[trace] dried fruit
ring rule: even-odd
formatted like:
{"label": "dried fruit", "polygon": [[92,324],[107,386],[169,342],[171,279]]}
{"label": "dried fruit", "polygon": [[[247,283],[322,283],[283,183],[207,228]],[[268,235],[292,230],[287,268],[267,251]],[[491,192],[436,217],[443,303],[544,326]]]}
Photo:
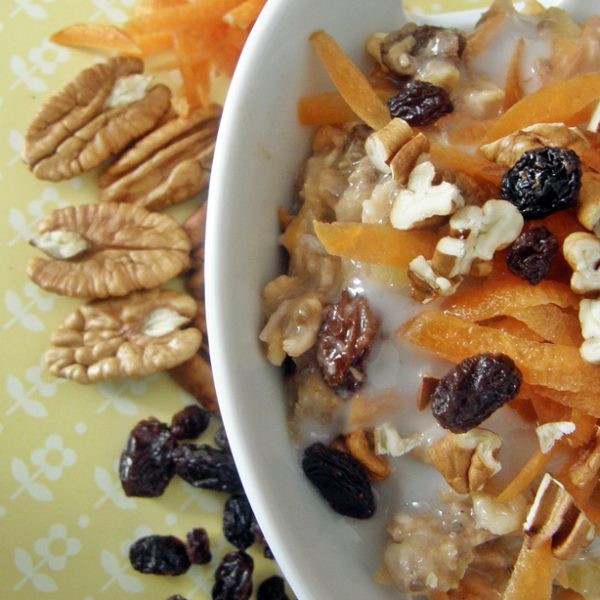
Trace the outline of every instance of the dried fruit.
{"label": "dried fruit", "polygon": [[391,117],[398,117],[403,119],[411,125],[418,126],[431,125],[441,117],[452,112],[454,108],[447,91],[429,82],[411,80],[404,83],[398,93],[388,99],[387,104]]}
{"label": "dried fruit", "polygon": [[176,473],[186,481],[195,487],[210,489],[224,492],[235,493],[243,491],[241,482],[231,454],[204,444],[199,445],[191,444],[181,444],[173,452]]}
{"label": "dried fruit", "polygon": [[217,447],[226,452],[230,452],[230,448],[225,429],[222,425],[217,431],[214,436],[214,441]]}
{"label": "dried fruit", "polygon": [[252,593],[252,575],[254,567],[254,563],[252,557],[242,551],[226,553],[215,571],[215,583],[212,589],[212,600],[248,600]]}
{"label": "dried fruit", "polygon": [[253,525],[253,529],[256,541],[259,544],[263,547],[263,556],[268,559],[273,560],[274,556],[262,531],[256,520],[255,520]]}
{"label": "dried fruit", "polygon": [[178,594],[171,596],[165,600],[188,600],[182,596]]}
{"label": "dried fruit", "polygon": [[38,285],[49,292],[76,297],[97,298],[124,296],[135,290],[149,289],[161,285],[187,268],[189,263],[190,242],[184,230],[173,217],[125,204],[92,204],[67,207],[55,210],[45,217],[38,226],[39,235],[33,243],[49,254],[50,258],[37,257],[30,260],[27,266],[27,275]]}
{"label": "dried fruit", "polygon": [[303,471],[307,477],[317,488],[321,494],[335,511],[343,515],[361,519],[371,518],[375,511],[375,502],[371,486],[365,470],[359,462],[350,455],[342,451],[326,446],[320,442],[316,442],[305,449],[302,464]]}
{"label": "dried fruit", "polygon": [[236,494],[231,496],[225,503],[223,515],[223,531],[225,538],[239,550],[244,550],[253,544],[255,540],[254,524],[255,518],[249,502],[245,494]]}
{"label": "dried fruit", "polygon": [[71,314],[51,336],[52,347],[45,353],[46,366],[53,375],[74,380],[80,383],[91,383],[111,378],[145,376],[167,368],[174,367],[194,355],[201,344],[201,334],[197,329],[190,327],[184,328],[195,314],[196,304],[192,298],[179,292],[156,288],[145,292],[135,292],[125,298],[91,301]]}
{"label": "dried fruit", "polygon": [[173,451],[176,445],[176,441],[166,424],[160,422],[154,416],[137,423],[130,433],[125,447],[121,454],[119,466],[119,475],[124,492],[128,496],[155,497],[162,494],[175,472],[175,465],[173,459]]}
{"label": "dried fruit", "polygon": [[210,562],[212,557],[211,555],[209,539],[206,530],[203,528],[195,528],[187,533],[186,538],[186,548],[189,559],[192,564],[205,564]]}
{"label": "dried fruit", "polygon": [[505,258],[508,268],[512,273],[534,285],[538,284],[549,272],[552,262],[559,249],[558,241],[555,235],[544,226],[538,226],[521,233],[509,248]]}
{"label": "dried fruit", "polygon": [[507,170],[501,183],[500,197],[511,202],[519,209],[525,219],[541,218],[557,211],[565,209],[575,204],[578,198],[581,182],[581,169],[579,156],[573,150],[557,147],[540,147],[524,152],[514,166]]}
{"label": "dried fruit", "polygon": [[323,373],[324,380],[332,387],[343,386],[351,390],[358,388],[364,381],[363,363],[369,353],[379,331],[379,320],[371,310],[367,300],[361,296],[353,296],[345,289],[340,300],[337,304],[330,304],[325,307],[321,327],[318,334],[317,349],[317,359]]}
{"label": "dried fruit", "polygon": [[485,353],[466,358],[447,373],[438,384],[432,398],[432,413],[441,426],[455,433],[465,432],[477,426],[518,393],[522,379],[521,373],[510,357],[503,354]]}
{"label": "dried fruit", "polygon": [[181,540],[174,536],[149,535],[136,540],[129,549],[129,559],[133,568],[140,572],[161,575],[179,575],[185,573],[189,568],[191,564],[187,554],[185,545]]}
{"label": "dried fruit", "polygon": [[184,439],[193,439],[199,436],[205,431],[208,426],[210,421],[210,417],[209,413],[198,405],[189,405],[174,415],[171,422],[171,431],[174,437],[179,440]]}
{"label": "dried fruit", "polygon": [[288,597],[285,592],[285,586],[284,581],[281,577],[274,575],[264,580],[258,587],[256,596],[256,600],[288,600]]}

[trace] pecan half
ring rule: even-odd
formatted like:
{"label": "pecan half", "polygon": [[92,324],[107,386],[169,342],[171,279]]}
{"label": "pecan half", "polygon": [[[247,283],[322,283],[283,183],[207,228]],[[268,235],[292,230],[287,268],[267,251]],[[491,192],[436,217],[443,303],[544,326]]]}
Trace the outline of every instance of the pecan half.
{"label": "pecan half", "polygon": [[[84,70],[62,90],[43,105],[29,126],[25,138],[24,159],[35,175],[42,179],[57,181],[70,178],[92,169],[123,149],[131,142],[154,128],[170,106],[171,92],[165,85],[159,84],[146,88],[149,81],[139,75],[143,70],[142,60],[130,57],[115,57]],[[130,87],[138,88],[139,93],[131,93]]]}
{"label": "pecan half", "polygon": [[165,282],[187,268],[189,261],[190,242],[185,232],[174,218],[163,214],[150,212],[135,206],[116,204],[100,205],[83,205],[58,209],[46,216],[38,226],[39,235],[31,242],[47,253],[51,258],[32,258],[28,264],[27,271],[30,278],[41,287],[51,292],[75,297],[104,298],[111,296],[123,296],[134,290],[153,288]]}
{"label": "pecan half", "polygon": [[134,203],[153,210],[160,210],[166,207],[186,200],[207,187],[221,109],[217,106],[195,109],[186,117],[171,119],[146,136],[124,154],[100,176],[100,200],[104,202],[125,202]]}
{"label": "pecan half", "polygon": [[165,369],[171,368],[187,360],[195,354],[201,344],[202,336],[198,330],[187,326],[195,313],[196,303],[189,295],[169,290],[154,289],[147,291],[133,293],[125,298],[91,301],[72,313],[51,336],[52,347],[46,352],[45,359],[47,367],[52,374],[84,383],[91,383],[107,379],[126,377],[140,377]]}

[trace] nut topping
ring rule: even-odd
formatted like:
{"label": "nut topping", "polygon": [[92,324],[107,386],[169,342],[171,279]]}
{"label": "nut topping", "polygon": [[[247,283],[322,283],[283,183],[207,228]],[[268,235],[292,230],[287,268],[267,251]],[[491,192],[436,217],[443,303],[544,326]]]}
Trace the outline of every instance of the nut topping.
{"label": "nut topping", "polygon": [[375,167],[383,173],[389,173],[390,169],[389,164],[392,158],[398,151],[402,147],[412,139],[416,134],[407,122],[399,118],[394,118],[385,126],[369,135],[365,142],[365,152]]}
{"label": "nut topping", "polygon": [[581,187],[579,197],[576,207],[578,220],[585,228],[597,235],[600,234],[600,174],[595,173],[590,171],[582,172]]}
{"label": "nut topping", "polygon": [[533,503],[527,516],[524,526],[527,544],[531,547],[536,547],[548,540],[552,539],[552,551],[555,557],[561,560],[566,560],[573,557],[582,549],[590,543],[594,536],[595,530],[592,524],[582,511],[577,507],[572,498],[561,483],[546,472],[539,486]]}
{"label": "nut topping", "polygon": [[449,434],[431,444],[428,451],[431,462],[443,476],[451,487],[458,493],[465,493],[480,490],[490,478],[500,470],[501,466],[497,459],[497,454],[502,443],[501,438],[496,434],[488,430],[475,428],[464,434]]}
{"label": "nut topping", "polygon": [[600,263],[600,239],[593,234],[582,232],[576,232],[567,236],[563,243],[563,253],[566,260],[573,270],[573,274],[570,281],[570,285],[574,292],[582,294],[595,291],[600,291],[600,271],[598,267]]}
{"label": "nut topping", "polygon": [[173,118],[143,138],[123,155],[104,172],[100,178],[101,193],[100,198],[102,202],[122,202],[133,203],[152,210],[161,210],[169,206],[186,200],[204,189],[208,183],[217,130],[220,114],[220,107],[213,106],[194,110],[187,117]]}
{"label": "nut topping", "polygon": [[195,315],[196,305],[192,298],[182,293],[166,290],[155,289],[145,292],[136,292],[122,299],[97,300],[89,302],[71,314],[51,336],[52,347],[46,354],[46,365],[52,374],[84,383],[91,383],[111,378],[144,376],[160,370],[174,367],[193,356],[199,348],[202,337],[200,332],[194,328],[181,329]]}
{"label": "nut topping", "polygon": [[44,218],[38,226],[40,236],[53,236],[61,238],[66,231],[74,239],[83,238],[88,245],[85,255],[76,255],[72,258],[34,258],[28,264],[27,273],[34,282],[47,291],[75,297],[104,298],[111,296],[123,296],[134,290],[153,288],[165,282],[178,274],[188,266],[190,241],[175,219],[167,215],[149,212],[141,208],[127,205],[81,205],[55,210]]}
{"label": "nut topping", "polygon": [[556,422],[546,423],[537,427],[535,431],[538,438],[541,451],[543,454],[547,454],[553,447],[555,442],[560,439],[565,435],[568,435],[574,432],[576,427],[575,423],[567,421]]}
{"label": "nut topping", "polygon": [[388,461],[375,453],[373,446],[373,440],[369,433],[363,429],[356,429],[344,436],[344,440],[347,451],[357,460],[361,463],[366,470],[369,478],[374,481],[380,481],[388,477],[390,473],[390,467]]}
{"label": "nut topping", "polygon": [[399,457],[410,452],[425,443],[425,436],[421,433],[415,433],[405,437],[402,437],[397,430],[391,423],[386,422],[374,429],[374,434],[375,452],[378,456],[387,455],[394,457]]}
{"label": "nut topping", "polygon": [[162,84],[151,86],[141,98],[129,102],[125,100],[138,96],[122,96],[116,105],[111,107],[108,102],[118,81],[126,82],[130,76],[141,74],[144,64],[137,58],[115,57],[86,69],[61,91],[44,104],[28,128],[25,139],[24,158],[29,167],[38,178],[56,181],[70,178],[96,167],[123,149],[131,142],[154,128],[170,107],[171,91]]}
{"label": "nut topping", "polygon": [[31,240],[31,244],[43,251],[52,258],[63,259],[75,258],[87,250],[91,244],[84,237],[73,231],[58,229],[56,230],[46,231],[35,238]]}

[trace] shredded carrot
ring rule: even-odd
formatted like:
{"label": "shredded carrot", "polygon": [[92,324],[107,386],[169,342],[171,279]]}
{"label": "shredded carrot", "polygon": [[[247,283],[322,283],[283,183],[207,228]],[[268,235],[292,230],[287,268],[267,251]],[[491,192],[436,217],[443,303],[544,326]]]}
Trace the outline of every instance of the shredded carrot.
{"label": "shredded carrot", "polygon": [[301,124],[306,125],[329,125],[342,124],[354,120],[356,115],[339,93],[331,92],[326,92],[317,95],[301,97],[298,101],[297,106],[298,117]]}
{"label": "shredded carrot", "polygon": [[590,442],[596,431],[597,419],[591,415],[577,408],[572,408],[570,418],[569,420],[575,423],[576,428],[574,432],[565,438],[566,441],[571,447],[578,448],[585,445]]}
{"label": "shredded carrot", "polygon": [[264,6],[266,0],[246,0],[223,15],[223,20],[229,25],[243,29],[247,29],[256,19]]}
{"label": "shredded carrot", "polygon": [[590,147],[579,150],[578,153],[581,159],[587,166],[596,171],[600,173],[600,151],[596,148]]}
{"label": "shredded carrot", "polygon": [[497,496],[498,501],[503,502],[509,502],[526,489],[536,478],[542,474],[546,466],[556,451],[557,444],[551,450],[545,454],[538,448],[516,476]]}
{"label": "shredded carrot", "polygon": [[559,588],[555,593],[552,600],[585,600],[583,596],[577,592],[573,590],[563,588]]}
{"label": "shredded carrot", "polygon": [[51,41],[60,45],[113,50],[123,55],[138,56],[142,53],[141,49],[127,32],[114,25],[78,23],[69,26],[55,33],[50,36]]}
{"label": "shredded carrot", "polygon": [[436,590],[427,593],[427,599],[430,600],[449,600],[449,597],[447,593]]}
{"label": "shredded carrot", "polygon": [[503,111],[509,108],[523,97],[523,93],[520,74],[521,68],[521,63],[524,46],[524,39],[519,37],[510,60],[504,89],[505,93],[503,104]]}
{"label": "shredded carrot", "polygon": [[475,155],[464,152],[454,147],[442,144],[431,144],[430,149],[430,157],[435,166],[465,173],[477,179],[499,186],[505,170],[501,166],[486,159]]}
{"label": "shredded carrot", "polygon": [[133,38],[136,44],[140,49],[143,56],[146,57],[173,49],[173,34],[169,31],[160,31],[158,32],[143,34],[133,34]]}
{"label": "shredded carrot", "polygon": [[323,31],[317,31],[309,37],[337,90],[359,118],[374,129],[379,129],[383,127],[389,122],[390,118],[387,107],[379,97],[365,76],[338,45],[333,38]]}

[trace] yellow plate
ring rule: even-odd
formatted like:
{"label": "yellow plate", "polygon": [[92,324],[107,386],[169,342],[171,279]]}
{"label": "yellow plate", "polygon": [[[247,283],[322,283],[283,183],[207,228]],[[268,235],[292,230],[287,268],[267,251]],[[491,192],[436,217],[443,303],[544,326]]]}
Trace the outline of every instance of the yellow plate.
{"label": "yellow plate", "polygon": [[[136,381],[110,382],[88,387],[52,378],[41,367],[50,334],[80,302],[39,291],[25,276],[26,260],[38,254],[28,243],[40,218],[57,207],[96,201],[96,173],[57,184],[39,181],[28,172],[21,159],[24,130],[43,100],[100,57],[90,53],[57,47],[46,39],[52,32],[74,22],[121,22],[134,4],[134,0],[3,0],[0,4],[0,55],[5,63],[0,72],[1,143],[0,156],[2,259],[2,301],[0,305],[1,358],[0,365],[3,393],[0,399],[0,528],[2,543],[0,559],[0,598],[83,600],[138,598],[162,600],[177,592],[190,600],[209,599],[215,569],[222,554],[235,549],[221,536],[222,505],[226,495],[196,489],[174,478],[163,497],[153,499],[125,498],[118,479],[117,461],[129,431],[137,421],[151,415],[168,422],[176,410],[193,401],[163,374]],[[139,574],[129,566],[128,549],[134,539],[150,533],[171,534],[182,537],[193,527],[207,528],[214,558],[207,566],[192,566],[186,575],[165,578]],[[483,6],[486,2],[457,0],[444,2],[406,2],[426,13]],[[264,578],[277,572],[275,563],[264,559],[257,545],[250,551],[256,561],[255,586]],[[176,210],[178,217],[189,213],[195,205],[191,201]],[[216,421],[201,440],[211,443]]]}

